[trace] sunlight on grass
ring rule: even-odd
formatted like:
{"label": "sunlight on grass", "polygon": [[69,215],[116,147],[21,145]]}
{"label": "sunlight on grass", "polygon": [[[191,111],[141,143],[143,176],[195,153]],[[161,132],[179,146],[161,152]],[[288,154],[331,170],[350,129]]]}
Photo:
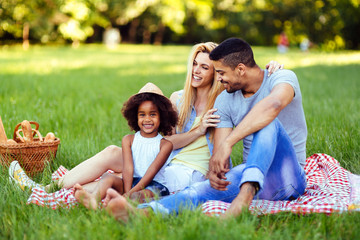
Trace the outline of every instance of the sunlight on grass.
{"label": "sunlight on grass", "polygon": [[320,53],[318,54],[309,54],[305,55],[288,57],[284,56],[284,57],[280,55],[277,59],[278,61],[286,63],[286,64],[289,68],[298,67],[304,67],[318,65],[320,64],[323,65],[331,66],[338,65],[359,64],[360,67],[360,53],[346,53],[342,54],[324,53]]}
{"label": "sunlight on grass", "polygon": [[[326,52],[311,51],[309,52],[302,52],[298,50],[291,50],[285,54],[281,54],[276,51],[276,49],[267,50],[267,53],[263,54],[263,50],[266,50],[266,48],[258,47],[254,47],[255,59],[260,59],[257,57],[260,57],[262,63],[263,63],[272,59],[284,64],[286,68],[305,67],[319,65],[334,66],[338,66],[352,64],[359,64],[360,68],[360,51],[346,51],[330,53]],[[261,54],[261,56],[257,56],[258,50]],[[265,56],[267,59],[263,60]]]}
{"label": "sunlight on grass", "polygon": [[[147,82],[152,81],[161,88],[166,96],[183,87],[185,78],[187,57],[191,47],[185,46],[119,45],[115,50],[110,50],[101,45],[81,45],[77,50],[70,47],[34,46],[24,52],[20,46],[0,48],[0,113],[8,138],[12,136],[15,125],[25,119],[38,121],[40,125],[40,132],[44,135],[51,130],[62,140],[56,159],[36,180],[46,184],[51,177],[51,172],[61,165],[69,169],[112,144],[120,146],[122,137],[131,132],[121,113],[122,104]],[[261,216],[255,216],[247,213],[229,221],[220,221],[203,215],[200,210],[194,212],[188,211],[176,216],[153,215],[148,218],[136,218],[126,225],[120,224],[103,211],[88,211],[84,208],[60,209],[55,211],[45,208],[26,204],[29,193],[16,190],[9,182],[6,168],[0,167],[0,198],[4,200],[0,204],[0,239],[94,239],[108,237],[115,239],[229,239],[237,238],[252,239],[357,239],[360,235],[359,226],[353,223],[360,222],[360,214],[306,215],[297,215],[289,213]],[[279,54],[275,48],[254,47],[255,57],[259,66],[263,68],[271,60],[276,60],[295,72],[300,82],[308,130],[307,151],[308,156],[314,153],[326,153],[336,158],[341,166],[360,175],[360,94],[359,81],[360,69],[360,51],[349,52],[345,51],[333,53],[310,52],[306,53],[291,49],[287,54]],[[242,157],[241,144],[237,143],[231,156],[235,164],[240,164]]]}
{"label": "sunlight on grass", "polygon": [[[142,74],[145,75],[158,72],[177,73],[182,73],[186,72],[186,63],[187,57],[186,55],[190,48],[186,46],[177,48],[173,46],[165,47],[157,47],[129,45],[120,45],[114,50],[110,50],[101,45],[90,45],[89,48],[74,49],[65,47],[53,48],[53,50],[57,52],[56,56],[48,56],[40,47],[36,46],[32,49],[28,51],[23,51],[15,47],[9,49],[3,50],[0,59],[0,68],[2,73],[7,74],[29,74],[46,75],[52,73],[60,72],[66,70],[77,70],[87,68],[118,68],[126,75]],[[103,52],[97,52],[92,56],[88,56],[89,49]],[[138,65],[138,69],[131,67]],[[177,50],[174,55],[173,50]],[[166,53],[171,51],[171,55]]]}

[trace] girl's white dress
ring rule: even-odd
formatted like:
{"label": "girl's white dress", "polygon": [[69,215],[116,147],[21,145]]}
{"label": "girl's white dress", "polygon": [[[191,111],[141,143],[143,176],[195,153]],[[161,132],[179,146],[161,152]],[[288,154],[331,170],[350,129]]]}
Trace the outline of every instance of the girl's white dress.
{"label": "girl's white dress", "polygon": [[[154,160],[160,151],[160,142],[163,137],[159,133],[156,137],[150,138],[146,138],[141,135],[139,130],[135,134],[131,148],[134,166],[134,177],[142,178],[145,174],[147,170]],[[164,173],[166,162],[164,165],[155,176],[153,180],[165,186],[167,185],[165,180]]]}

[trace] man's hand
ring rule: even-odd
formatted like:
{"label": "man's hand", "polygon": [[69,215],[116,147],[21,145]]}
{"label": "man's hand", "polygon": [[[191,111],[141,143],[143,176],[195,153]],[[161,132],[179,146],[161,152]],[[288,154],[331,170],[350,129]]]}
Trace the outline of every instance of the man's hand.
{"label": "man's hand", "polygon": [[225,174],[216,174],[215,172],[211,171],[209,171],[207,176],[210,182],[211,187],[218,190],[225,191],[227,190],[227,186],[232,183],[231,182],[223,180],[226,179]]}
{"label": "man's hand", "polygon": [[209,161],[209,170],[214,172],[217,174],[222,173],[224,174],[229,171],[229,162],[230,156],[232,149],[232,147],[224,142],[216,149],[216,150],[214,154],[212,156]]}
{"label": "man's hand", "polygon": [[231,146],[227,145],[226,143],[222,143],[217,150],[213,155],[209,161],[209,171],[208,176],[211,186],[216,189],[224,191],[227,190],[227,185],[231,184],[230,183],[229,181],[224,181],[226,180],[226,176],[225,175],[229,170],[229,160],[232,149]]}

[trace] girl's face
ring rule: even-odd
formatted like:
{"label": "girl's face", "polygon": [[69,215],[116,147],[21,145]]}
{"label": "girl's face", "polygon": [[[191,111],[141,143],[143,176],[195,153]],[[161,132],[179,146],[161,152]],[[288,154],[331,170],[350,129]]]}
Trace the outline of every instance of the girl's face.
{"label": "girl's face", "polygon": [[191,82],[192,87],[197,88],[206,87],[211,85],[214,79],[214,68],[212,62],[209,58],[209,53],[199,52],[196,56],[193,62],[192,75],[192,84]]}
{"label": "girl's face", "polygon": [[140,129],[140,134],[144,137],[145,137],[149,138],[157,136],[158,132],[158,129],[160,125],[160,114],[158,109],[156,105],[151,101],[143,101],[138,108],[138,115],[137,113],[138,121],[138,125]]}

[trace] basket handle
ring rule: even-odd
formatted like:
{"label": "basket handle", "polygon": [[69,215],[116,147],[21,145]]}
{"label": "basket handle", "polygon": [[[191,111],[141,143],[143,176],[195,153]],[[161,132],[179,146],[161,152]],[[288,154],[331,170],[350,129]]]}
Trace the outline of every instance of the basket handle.
{"label": "basket handle", "polygon": [[34,131],[33,136],[35,136],[37,134],[39,138],[40,143],[41,142],[45,141],[44,140],[40,132],[36,129],[31,129]]}
{"label": "basket handle", "polygon": [[[18,130],[21,125],[21,123],[18,123],[15,128],[13,136],[14,141],[16,139],[17,133]],[[34,121],[30,121],[30,124],[34,124],[35,126],[35,130],[38,131],[39,127],[39,123],[38,123]],[[33,134],[33,138],[36,134],[36,133],[34,130]],[[21,141],[21,138],[20,139]]]}
{"label": "basket handle", "polygon": [[[24,143],[25,143],[25,141],[23,137],[21,136],[20,132],[24,131],[22,129],[18,129],[15,134],[14,136],[14,140],[15,140],[17,136],[21,142]],[[39,138],[39,141],[42,142],[43,142],[44,139],[43,138],[41,134],[38,130],[34,129],[31,130],[34,132],[33,135],[34,136],[37,134]]]}
{"label": "basket handle", "polygon": [[[38,123],[34,121],[30,121],[30,124],[34,124],[35,126],[35,130],[38,131],[39,127],[39,123]],[[37,134],[36,133],[34,130],[33,137]],[[38,132],[39,139],[41,135],[39,135],[40,133],[39,134]]]}
{"label": "basket handle", "polygon": [[17,136],[21,142],[24,143],[25,143],[25,140],[23,138],[20,134],[20,132],[23,130],[21,129],[17,130],[15,133],[14,131],[14,135],[13,139],[15,140]]}

